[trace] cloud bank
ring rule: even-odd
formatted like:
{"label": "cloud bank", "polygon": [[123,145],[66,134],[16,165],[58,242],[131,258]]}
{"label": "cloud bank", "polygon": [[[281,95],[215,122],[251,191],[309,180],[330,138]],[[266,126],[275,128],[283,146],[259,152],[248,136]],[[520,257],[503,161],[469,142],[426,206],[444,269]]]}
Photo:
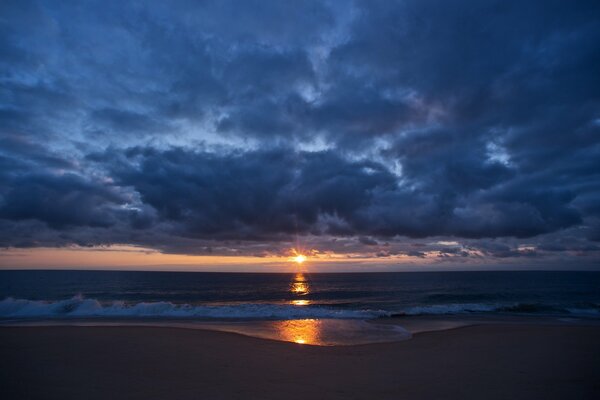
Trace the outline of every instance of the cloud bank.
{"label": "cloud bank", "polygon": [[280,254],[300,239],[307,249],[377,258],[398,255],[484,262],[524,257],[559,263],[598,263],[600,234],[600,35],[598,2],[426,1],[281,2],[277,1],[181,1],[147,5],[117,2],[2,2],[0,26],[0,247],[102,246],[125,243],[180,254]]}

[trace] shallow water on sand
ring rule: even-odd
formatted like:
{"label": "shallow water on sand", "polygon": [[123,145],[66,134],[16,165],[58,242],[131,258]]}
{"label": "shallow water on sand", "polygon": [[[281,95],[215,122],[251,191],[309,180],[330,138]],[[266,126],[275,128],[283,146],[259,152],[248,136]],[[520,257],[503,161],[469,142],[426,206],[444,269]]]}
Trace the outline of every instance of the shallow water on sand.
{"label": "shallow water on sand", "polygon": [[145,321],[135,320],[53,320],[37,321],[11,320],[3,321],[0,326],[84,326],[88,327],[101,326],[133,326],[156,327],[168,327],[209,330],[234,333],[258,338],[289,342],[306,345],[328,346],[351,345],[392,342],[410,339],[412,335],[409,331],[396,324],[381,324],[360,320],[320,319],[295,319],[297,320],[257,321],[181,321],[149,320]]}
{"label": "shallow water on sand", "polygon": [[238,323],[211,323],[206,327],[221,331],[232,332],[255,337],[303,344],[324,346],[345,345],[350,345],[391,342],[410,339],[412,335],[409,331],[398,325],[378,324],[360,320],[318,319],[303,319],[301,320],[264,321],[254,321]]}
{"label": "shallow water on sand", "polygon": [[442,317],[401,317],[372,320],[342,319],[303,319],[281,320],[226,320],[152,319],[99,319],[95,318],[85,319],[50,319],[42,320],[10,319],[0,320],[0,327],[23,326],[63,326],[98,327],[152,327],[175,328],[207,330],[234,333],[258,338],[288,342],[305,345],[330,346],[338,346],[393,342],[411,339],[413,335],[429,332],[453,329],[467,326],[496,324],[503,325],[520,324],[550,326],[600,326],[600,321],[595,319],[519,316],[505,316],[492,318],[480,316],[444,316]]}

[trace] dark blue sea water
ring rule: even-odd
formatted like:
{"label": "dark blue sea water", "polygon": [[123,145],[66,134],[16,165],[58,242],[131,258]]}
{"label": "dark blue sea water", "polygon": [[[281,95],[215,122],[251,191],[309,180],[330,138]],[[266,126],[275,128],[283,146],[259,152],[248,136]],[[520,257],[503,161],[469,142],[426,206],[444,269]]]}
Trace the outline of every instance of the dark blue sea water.
{"label": "dark blue sea water", "polygon": [[282,319],[327,318],[369,318],[402,315],[476,314],[480,315],[519,314],[552,315],[600,318],[600,272],[437,272],[413,273],[309,274],[268,274],[73,271],[0,271],[0,319],[27,318],[179,318],[202,319]]}

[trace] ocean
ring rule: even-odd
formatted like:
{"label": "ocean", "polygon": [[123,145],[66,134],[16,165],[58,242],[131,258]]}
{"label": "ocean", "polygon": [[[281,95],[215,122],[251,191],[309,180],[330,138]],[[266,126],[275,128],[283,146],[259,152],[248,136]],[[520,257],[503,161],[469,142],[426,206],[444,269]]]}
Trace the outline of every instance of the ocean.
{"label": "ocean", "polygon": [[600,319],[600,272],[427,272],[327,274],[247,273],[143,272],[107,271],[0,271],[0,319],[6,320],[135,318],[212,320],[378,319],[392,316],[439,315],[536,315]]}

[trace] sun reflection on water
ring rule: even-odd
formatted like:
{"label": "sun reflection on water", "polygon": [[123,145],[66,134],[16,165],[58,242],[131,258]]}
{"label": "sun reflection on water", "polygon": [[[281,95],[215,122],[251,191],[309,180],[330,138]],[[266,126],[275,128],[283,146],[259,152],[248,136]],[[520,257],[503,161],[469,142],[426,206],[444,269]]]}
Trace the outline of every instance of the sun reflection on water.
{"label": "sun reflection on water", "polygon": [[292,305],[299,306],[306,306],[311,304],[310,301],[311,300],[292,300],[291,303]]}
{"label": "sun reflection on water", "polygon": [[[304,274],[299,272],[295,274],[293,280],[290,285],[289,291],[295,296],[307,296],[310,292],[310,287],[307,279]],[[311,301],[306,299],[294,299],[289,302],[295,306],[306,306],[311,304]]]}
{"label": "sun reflection on water", "polygon": [[[320,321],[315,319],[305,319],[303,320],[290,320],[274,322],[274,327],[280,340],[294,342],[300,344],[320,344]],[[293,280],[290,285],[289,291],[295,296],[307,296],[310,292],[310,286],[306,277],[303,273],[299,272],[294,275]],[[295,306],[307,306],[311,304],[311,301],[307,299],[293,299],[290,303]]]}
{"label": "sun reflection on water", "polygon": [[305,277],[304,273],[296,273],[294,277],[294,281],[291,283],[290,290],[293,294],[302,296],[306,295],[310,293],[310,288],[308,282]]}

